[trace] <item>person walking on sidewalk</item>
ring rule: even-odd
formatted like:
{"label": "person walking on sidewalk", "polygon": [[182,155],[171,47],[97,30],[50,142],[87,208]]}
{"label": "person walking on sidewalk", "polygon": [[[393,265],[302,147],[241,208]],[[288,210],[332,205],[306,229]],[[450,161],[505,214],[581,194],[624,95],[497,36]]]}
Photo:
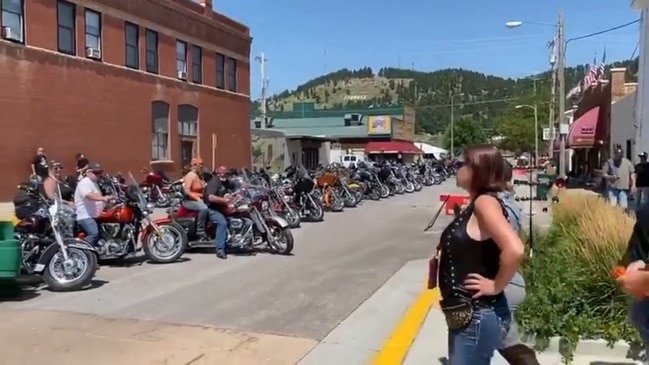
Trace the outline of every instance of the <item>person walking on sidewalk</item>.
{"label": "person walking on sidewalk", "polygon": [[[501,309],[496,308],[497,313],[503,312],[511,317],[510,325],[498,351],[509,364],[516,365],[539,365],[539,363],[534,350],[522,343],[517,323],[515,319],[515,313],[524,300],[526,295],[526,288],[524,278],[519,270],[506,287],[504,293],[507,302],[507,306]],[[513,167],[509,162],[505,161],[505,172],[504,170],[505,181],[508,182],[507,190],[499,194],[503,202],[509,223],[514,231],[519,232],[522,228],[522,211],[514,199],[514,186],[510,183],[513,178]]]}
{"label": "person walking on sidewalk", "polygon": [[643,152],[638,155],[640,162],[635,165],[635,184],[636,188],[635,205],[637,210],[641,209],[645,205],[649,204],[649,167],[648,156],[647,152]]}
{"label": "person walking on sidewalk", "polygon": [[603,177],[607,184],[607,197],[611,205],[618,206],[624,209],[628,209],[628,198],[629,194],[635,192],[635,178],[634,167],[630,160],[624,157],[622,149],[616,149],[612,158],[605,162],[603,168]]}
{"label": "person walking on sidewalk", "polygon": [[505,191],[507,185],[504,174],[505,160],[495,146],[484,145],[470,148],[465,152],[464,163],[457,173],[457,184],[469,192],[472,202],[443,231],[439,246],[437,275],[442,298],[440,305],[448,325],[449,365],[490,365],[494,352],[500,348],[503,333],[508,330],[511,318],[503,292],[518,270],[524,255],[524,247],[518,234],[510,225],[502,199],[497,195]]}

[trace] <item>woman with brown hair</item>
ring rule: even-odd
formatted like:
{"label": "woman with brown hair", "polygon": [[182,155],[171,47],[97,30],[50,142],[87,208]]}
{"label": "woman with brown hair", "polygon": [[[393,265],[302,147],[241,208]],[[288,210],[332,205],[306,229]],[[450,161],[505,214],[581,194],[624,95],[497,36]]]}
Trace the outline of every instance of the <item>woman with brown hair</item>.
{"label": "woman with brown hair", "polygon": [[524,247],[518,234],[510,225],[504,205],[498,195],[506,189],[504,160],[498,149],[492,146],[476,146],[467,150],[464,157],[464,163],[457,173],[457,185],[469,191],[472,201],[443,231],[439,246],[438,258],[439,262],[438,269],[439,286],[442,297],[440,305],[448,323],[449,365],[489,365],[493,354],[501,345],[501,340],[508,327],[511,315],[506,308],[507,304],[503,292],[517,271],[524,254]]}

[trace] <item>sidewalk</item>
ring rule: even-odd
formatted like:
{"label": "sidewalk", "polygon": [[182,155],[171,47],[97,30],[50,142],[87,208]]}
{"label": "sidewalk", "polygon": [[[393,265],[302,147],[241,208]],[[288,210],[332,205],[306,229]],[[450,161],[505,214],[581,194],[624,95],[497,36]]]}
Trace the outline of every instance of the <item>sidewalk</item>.
{"label": "sidewalk", "polygon": [[[447,355],[447,336],[445,320],[441,310],[437,307],[435,302],[435,306],[431,308],[423,325],[419,331],[416,339],[410,348],[403,364],[408,365],[435,364],[444,364],[443,360]],[[575,355],[572,365],[593,365],[597,364],[601,365],[608,364],[613,365],[640,364],[624,358],[606,358],[598,356]],[[537,355],[540,364],[545,365],[563,365],[561,357],[558,353],[541,353]],[[505,365],[509,364],[497,353],[495,357],[492,361],[492,365]]]}

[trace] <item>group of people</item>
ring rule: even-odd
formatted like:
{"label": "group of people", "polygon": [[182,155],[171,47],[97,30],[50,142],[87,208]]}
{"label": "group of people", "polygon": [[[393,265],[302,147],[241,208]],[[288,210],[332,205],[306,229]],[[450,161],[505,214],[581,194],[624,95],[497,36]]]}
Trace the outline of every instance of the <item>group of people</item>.
{"label": "group of people", "polygon": [[442,298],[440,305],[446,319],[449,330],[448,341],[449,354],[448,359],[451,365],[475,365],[490,364],[494,352],[499,351],[511,364],[538,364],[535,352],[521,342],[513,314],[524,297],[525,285],[519,270],[525,253],[525,247],[519,235],[521,224],[521,211],[511,197],[512,167],[497,148],[492,146],[476,146],[465,151],[463,162],[457,173],[457,184],[471,195],[471,204],[458,213],[455,218],[443,231],[435,256],[431,261],[431,275],[433,286],[439,287]]}
{"label": "group of people", "polygon": [[221,259],[227,259],[226,247],[227,233],[227,221],[225,217],[226,209],[231,208],[232,199],[231,194],[235,192],[238,187],[235,181],[230,178],[230,174],[227,168],[223,166],[217,168],[215,176],[206,181],[203,171],[203,162],[200,157],[196,157],[191,160],[189,171],[183,176],[183,200],[181,204],[185,209],[197,212],[197,223],[196,230],[197,236],[201,239],[207,239],[205,228],[208,219],[214,224],[216,229],[215,236],[216,256]]}
{"label": "group of people", "polygon": [[[522,343],[513,314],[525,296],[525,283],[519,268],[526,252],[519,235],[521,227],[521,211],[513,199],[512,167],[494,146],[477,146],[466,150],[463,162],[457,174],[457,185],[467,190],[471,197],[470,205],[458,213],[453,221],[444,229],[435,255],[431,261],[429,286],[439,287],[442,297],[440,304],[449,328],[448,340],[450,365],[488,365],[496,350],[511,364],[539,364],[534,351]],[[613,199],[621,192],[635,192],[640,206],[636,211],[637,221],[625,256],[626,274],[618,279],[621,288],[635,298],[630,309],[630,316],[649,352],[649,268],[645,266],[649,259],[649,207],[647,193],[649,166],[646,153],[640,154],[640,163],[634,166],[622,157],[622,151],[618,150],[606,163],[603,176],[609,184],[609,198]]]}
{"label": "group of people", "polygon": [[649,169],[648,154],[645,152],[638,154],[639,162],[635,166],[629,159],[625,158],[622,148],[619,148],[614,151],[612,158],[607,160],[602,168],[603,181],[607,199],[614,205],[620,206],[625,209],[629,209],[629,197],[633,196],[635,203],[635,210],[638,210],[649,203]]}
{"label": "group of people", "polygon": [[62,172],[63,166],[60,162],[48,161],[43,148],[39,147],[32,164],[32,176],[36,179],[44,197],[52,201],[57,200],[74,208],[76,212],[77,225],[86,233],[86,240],[93,245],[98,245],[100,237],[98,225],[96,219],[103,211],[105,203],[113,200],[114,196],[104,196],[97,183],[103,173],[103,169],[97,164],[91,164],[81,152],[76,155],[77,165],[74,184],[65,180]]}

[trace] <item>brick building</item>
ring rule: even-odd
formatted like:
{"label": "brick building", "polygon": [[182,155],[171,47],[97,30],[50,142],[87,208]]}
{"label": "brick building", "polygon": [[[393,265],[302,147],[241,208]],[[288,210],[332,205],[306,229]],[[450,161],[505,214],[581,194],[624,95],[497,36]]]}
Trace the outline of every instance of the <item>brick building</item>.
{"label": "brick building", "polygon": [[74,154],[83,151],[91,161],[100,163],[108,171],[131,171],[137,177],[142,168],[154,163],[176,173],[195,154],[200,154],[208,167],[222,164],[234,167],[249,166],[251,159],[249,114],[250,110],[250,56],[251,37],[247,27],[212,10],[212,0],[170,0],[2,0],[0,52],[0,122],[2,126],[0,200],[6,200],[14,194],[16,183],[25,180],[29,173],[29,165],[37,147],[44,147],[49,160],[63,161],[67,173],[73,173]]}

